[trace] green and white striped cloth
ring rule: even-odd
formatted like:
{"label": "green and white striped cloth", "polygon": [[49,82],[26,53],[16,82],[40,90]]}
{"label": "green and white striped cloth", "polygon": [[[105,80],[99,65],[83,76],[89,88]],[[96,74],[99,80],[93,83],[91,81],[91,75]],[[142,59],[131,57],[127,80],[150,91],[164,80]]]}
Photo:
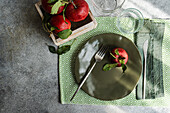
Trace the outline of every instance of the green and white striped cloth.
{"label": "green and white striped cloth", "polygon": [[[163,85],[156,90],[158,90],[162,92],[163,96],[162,94],[160,98],[141,100],[136,100],[136,89],[134,89],[132,93],[127,96],[121,99],[113,101],[106,101],[100,100],[90,96],[87,94],[82,90],[79,91],[74,99],[70,103],[70,100],[72,96],[76,89],[77,89],[78,85],[73,74],[74,68],[74,61],[76,57],[77,53],[81,48],[80,48],[87,40],[93,36],[103,33],[114,33],[122,35],[128,38],[133,41],[134,41],[135,38],[133,34],[123,34],[117,29],[116,24],[116,18],[108,17],[96,17],[96,18],[98,24],[97,28],[86,33],[78,37],[74,44],[73,46],[72,44],[71,50],[65,54],[59,56],[59,75],[60,91],[60,95],[61,103],[64,104],[80,104],[85,105],[83,104],[98,105],[105,105],[134,106],[170,106],[170,83],[169,85],[170,79],[170,56],[169,58],[170,52],[170,34],[169,36],[170,30],[170,20],[166,20],[156,19],[151,21],[164,23],[165,26],[164,35],[162,42],[162,47],[157,49],[161,52],[161,48],[162,50],[162,70],[163,76],[162,74]],[[69,44],[73,41],[71,41],[66,43],[63,45]],[[161,87],[165,90],[160,90]],[[140,34],[136,34],[135,36],[139,35]],[[140,94],[138,98],[139,99],[140,99]],[[152,96],[150,97],[153,97],[153,93]]]}

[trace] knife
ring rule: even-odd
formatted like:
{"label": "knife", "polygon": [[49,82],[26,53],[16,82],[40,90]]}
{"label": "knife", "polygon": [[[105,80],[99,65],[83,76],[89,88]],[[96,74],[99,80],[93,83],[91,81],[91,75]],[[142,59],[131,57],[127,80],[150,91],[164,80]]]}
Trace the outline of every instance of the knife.
{"label": "knife", "polygon": [[148,40],[146,40],[143,45],[143,52],[144,58],[143,71],[143,81],[142,85],[143,83],[142,87],[143,85],[142,92],[142,99],[145,99],[145,95],[146,85],[146,66],[147,56],[148,44]]}

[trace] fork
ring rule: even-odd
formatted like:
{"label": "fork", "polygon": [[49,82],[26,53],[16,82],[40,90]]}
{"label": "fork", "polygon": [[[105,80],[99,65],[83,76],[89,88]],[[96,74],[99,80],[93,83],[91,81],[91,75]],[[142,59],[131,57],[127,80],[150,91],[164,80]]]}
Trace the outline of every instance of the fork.
{"label": "fork", "polygon": [[86,80],[92,71],[96,64],[97,63],[103,60],[104,57],[107,51],[108,47],[106,46],[102,46],[95,55],[95,62],[94,63],[87,74],[85,76],[81,83],[75,92],[70,100],[71,102],[75,96],[80,89],[83,85]]}

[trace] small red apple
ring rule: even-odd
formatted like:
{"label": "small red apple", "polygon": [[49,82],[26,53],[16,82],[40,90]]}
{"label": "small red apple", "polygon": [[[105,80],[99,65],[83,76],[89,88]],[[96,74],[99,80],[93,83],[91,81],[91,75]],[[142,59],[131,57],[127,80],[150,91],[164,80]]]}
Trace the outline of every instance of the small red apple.
{"label": "small red apple", "polygon": [[110,54],[112,57],[112,62],[114,63],[104,65],[103,70],[104,71],[108,71],[112,69],[113,68],[118,67],[122,67],[123,73],[124,73],[127,68],[126,64],[128,60],[128,55],[126,51],[122,48],[114,48],[110,53]]}
{"label": "small red apple", "polygon": [[113,56],[114,54],[113,62],[118,63],[117,66],[118,67],[122,66],[122,64],[126,64],[128,60],[128,55],[126,51],[122,48],[114,48],[112,51]]}
{"label": "small red apple", "polygon": [[[52,5],[56,4],[54,3],[56,2],[52,3],[48,3],[49,0],[41,0],[42,6],[42,7],[47,13],[51,13]],[[57,14],[59,14],[63,11],[64,7],[65,6],[60,6],[58,10]]]}
{"label": "small red apple", "polygon": [[73,3],[71,3],[67,6],[66,11],[66,16],[70,21],[74,22],[78,22],[84,20],[88,15],[89,11],[89,7],[86,1],[84,0],[73,0]]}
{"label": "small red apple", "polygon": [[55,35],[56,34],[64,30],[72,28],[71,27],[71,22],[66,18],[65,17],[65,22],[63,16],[64,15],[56,15],[52,17],[49,22],[51,26],[58,28],[54,30]]}

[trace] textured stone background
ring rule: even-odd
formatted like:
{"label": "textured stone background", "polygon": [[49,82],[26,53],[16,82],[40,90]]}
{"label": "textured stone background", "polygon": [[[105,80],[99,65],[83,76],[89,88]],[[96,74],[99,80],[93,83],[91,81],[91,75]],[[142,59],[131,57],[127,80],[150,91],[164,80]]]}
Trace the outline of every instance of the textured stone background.
{"label": "textured stone background", "polygon": [[[34,4],[39,0],[1,0],[0,3],[0,113],[82,113],[133,113],[170,113],[170,108],[156,107],[152,107],[118,106],[108,106],[74,105],[64,105],[60,104],[59,100],[58,67],[58,56],[53,54],[49,53],[47,46],[44,44],[46,43],[54,45],[50,38],[48,38],[48,33],[44,32],[41,25],[41,20],[34,6]],[[135,0],[127,0],[123,8],[135,7],[141,10],[145,17],[150,18],[170,18],[170,0],[140,0],[139,2]],[[89,4],[91,0],[87,0]],[[93,12],[91,4],[90,6]]]}

